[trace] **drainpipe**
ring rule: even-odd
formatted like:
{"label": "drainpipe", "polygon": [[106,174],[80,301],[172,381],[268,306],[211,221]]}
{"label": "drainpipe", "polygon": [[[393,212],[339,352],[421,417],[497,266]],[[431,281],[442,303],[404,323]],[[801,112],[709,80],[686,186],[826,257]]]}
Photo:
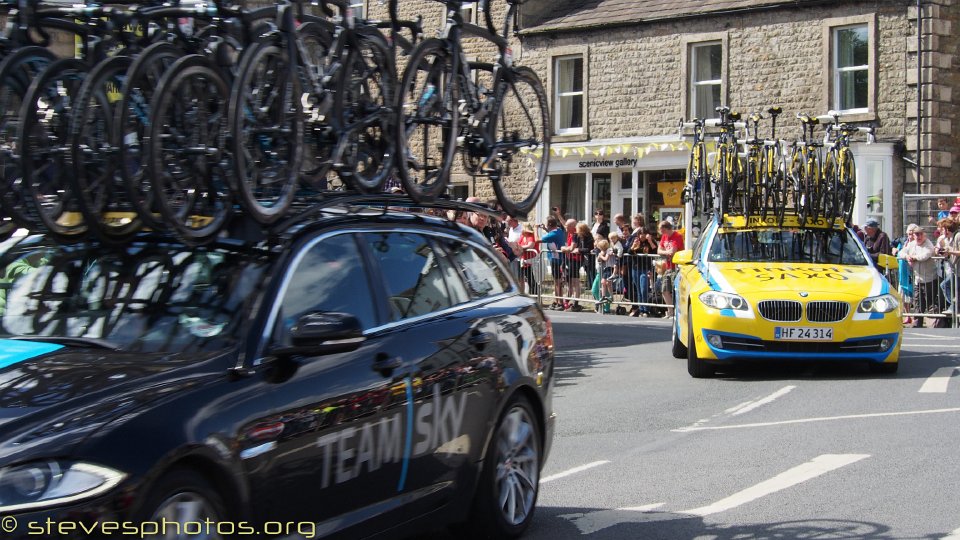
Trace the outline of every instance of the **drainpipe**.
{"label": "drainpipe", "polygon": [[923,51],[922,22],[923,18],[922,13],[922,0],[916,0],[917,18],[917,120],[918,126],[917,130],[916,159],[916,193],[921,195],[921,180],[922,168],[921,164],[922,154],[921,143],[922,145],[923,99],[923,70],[922,65]]}

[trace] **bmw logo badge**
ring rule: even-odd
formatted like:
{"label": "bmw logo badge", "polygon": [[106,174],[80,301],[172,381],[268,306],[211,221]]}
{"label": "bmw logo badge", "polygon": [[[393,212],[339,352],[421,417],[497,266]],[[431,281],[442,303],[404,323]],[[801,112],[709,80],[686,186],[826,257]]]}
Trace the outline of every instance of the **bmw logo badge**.
{"label": "bmw logo badge", "polygon": [[799,296],[803,298],[804,298],[808,297],[808,293],[806,292],[799,292]]}

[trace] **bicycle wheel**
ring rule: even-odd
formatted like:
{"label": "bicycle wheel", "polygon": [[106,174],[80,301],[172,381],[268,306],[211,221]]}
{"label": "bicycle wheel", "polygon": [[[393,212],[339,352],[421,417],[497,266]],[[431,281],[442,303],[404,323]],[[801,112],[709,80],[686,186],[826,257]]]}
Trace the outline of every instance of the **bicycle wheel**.
{"label": "bicycle wheel", "polygon": [[397,171],[407,194],[417,202],[430,202],[445,190],[457,145],[458,127],[458,89],[453,69],[453,58],[444,41],[437,39],[429,39],[419,43],[411,54],[401,81],[401,92],[398,103],[400,117],[396,125],[398,152]]}
{"label": "bicycle wheel", "polygon": [[84,81],[73,109],[68,144],[71,153],[73,172],[70,178],[78,206],[86,224],[105,242],[125,242],[140,230],[142,224],[123,187],[118,158],[120,141],[117,132],[113,129],[116,110],[121,101],[118,91],[123,85],[127,71],[133,61],[130,57],[114,56],[98,64]]}
{"label": "bicycle wheel", "polygon": [[6,218],[21,226],[36,230],[37,225],[27,211],[28,195],[22,181],[22,170],[18,147],[18,134],[20,127],[20,112],[26,92],[32,80],[51,63],[55,60],[54,55],[45,48],[34,46],[22,48],[4,58],[0,63],[0,170],[3,175],[0,179],[0,210]]}
{"label": "bicycle wheel", "polygon": [[[303,150],[303,155],[300,170],[300,181],[303,187],[316,190],[342,189],[343,183],[333,169],[334,161],[333,157],[338,138],[334,127],[331,122],[333,96],[330,91],[317,96],[317,88],[305,88],[306,99],[302,100],[303,114],[305,120]],[[310,74],[306,80],[323,81],[336,62],[331,63],[328,57],[333,41],[332,31],[318,22],[308,22],[297,29],[298,47],[301,52],[300,69]]]}
{"label": "bicycle wheel", "polygon": [[66,144],[69,134],[69,119],[81,86],[87,74],[87,66],[77,59],[64,59],[53,62],[33,81],[24,98],[20,113],[20,123],[18,136],[24,185],[29,195],[25,209],[31,216],[32,221],[37,223],[59,241],[64,242],[75,240],[87,232],[88,227],[78,209],[69,177],[72,173]]}
{"label": "bicycle wheel", "polygon": [[758,159],[754,158],[748,158],[744,186],[741,192],[741,202],[744,215],[759,214],[758,201],[761,195],[760,184],[761,167]]}
{"label": "bicycle wheel", "polygon": [[232,199],[227,177],[232,167],[226,141],[228,113],[222,96],[228,95],[229,89],[226,81],[209,59],[199,55],[189,55],[177,61],[162,78],[150,106],[152,114],[149,136],[150,148],[147,169],[158,210],[173,232],[184,242],[193,245],[210,241],[228,220],[232,206]]}
{"label": "bicycle wheel", "polygon": [[229,109],[234,161],[233,189],[250,215],[261,224],[272,223],[284,215],[292,202],[296,189],[301,165],[304,127],[299,77],[292,72],[289,54],[285,48],[266,42],[249,48],[240,75],[234,85]]}
{"label": "bicycle wheel", "polygon": [[155,203],[149,177],[146,173],[150,146],[148,136],[151,123],[150,103],[162,77],[173,63],[185,55],[182,49],[169,43],[161,42],[147,47],[135,58],[128,70],[120,92],[121,100],[116,108],[113,128],[119,139],[117,163],[126,195],[143,224],[153,229],[161,230],[167,228]]}
{"label": "bicycle wheel", "polygon": [[339,121],[340,135],[335,152],[338,173],[345,183],[355,190],[368,193],[381,191],[393,168],[395,149],[393,104],[395,99],[396,73],[394,57],[378,32],[374,35],[358,35],[357,46],[349,50],[345,64],[339,77],[333,107],[333,116]]}
{"label": "bicycle wheel", "polygon": [[695,146],[692,150],[688,161],[687,174],[687,180],[685,188],[686,196],[683,200],[691,202],[694,212],[700,212],[703,197],[702,194],[701,174],[697,152],[698,148]]}
{"label": "bicycle wheel", "polygon": [[547,174],[550,149],[550,123],[548,99],[542,84],[532,69],[525,67],[517,67],[505,72],[497,87],[491,125],[491,138],[495,143],[484,167],[494,170],[490,175],[493,189],[500,207],[511,216],[525,218],[540,197]]}
{"label": "bicycle wheel", "polygon": [[780,208],[786,205],[786,187],[784,158],[780,144],[766,148],[763,153],[763,161],[762,165],[763,175],[764,195],[762,204],[764,220],[769,215],[780,217]]}
{"label": "bicycle wheel", "polygon": [[720,145],[717,150],[717,161],[714,176],[716,180],[716,210],[718,219],[721,219],[728,211],[728,196],[730,195],[727,162],[727,153],[728,149],[724,146]]}
{"label": "bicycle wheel", "polygon": [[855,159],[849,149],[845,148],[841,150],[840,159],[839,173],[840,199],[840,208],[844,219],[847,224],[851,223],[855,207],[856,175]]}
{"label": "bicycle wheel", "polygon": [[823,189],[821,199],[823,216],[831,221],[841,216],[839,205],[839,167],[836,153],[831,151],[826,154],[822,167],[822,180],[821,184]]}

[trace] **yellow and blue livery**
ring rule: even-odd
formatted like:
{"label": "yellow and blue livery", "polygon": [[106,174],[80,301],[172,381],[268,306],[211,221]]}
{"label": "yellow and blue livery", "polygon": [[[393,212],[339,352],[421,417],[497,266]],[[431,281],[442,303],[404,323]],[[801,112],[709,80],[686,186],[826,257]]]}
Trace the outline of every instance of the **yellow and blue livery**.
{"label": "yellow and blue livery", "polygon": [[773,360],[777,359],[864,361],[876,372],[896,373],[902,337],[901,299],[877,266],[888,269],[897,265],[893,256],[881,255],[875,266],[857,236],[841,223],[814,219],[801,225],[795,222],[771,223],[760,219],[724,218],[721,222],[711,221],[692,249],[676,253],[672,260],[680,266],[675,281],[675,317],[673,323],[673,355],[688,360],[688,373],[696,378],[713,376],[718,365],[739,360]]}

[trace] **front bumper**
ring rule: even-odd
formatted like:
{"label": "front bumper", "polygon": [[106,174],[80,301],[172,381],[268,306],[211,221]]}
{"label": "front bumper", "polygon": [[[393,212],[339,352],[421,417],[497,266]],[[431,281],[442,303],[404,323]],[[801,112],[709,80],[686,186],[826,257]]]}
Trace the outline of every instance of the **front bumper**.
{"label": "front bumper", "polygon": [[[696,342],[698,354],[702,359],[721,361],[760,359],[821,360],[849,360],[892,363],[898,361],[902,337],[902,326],[899,310],[870,319],[856,320],[849,315],[843,320],[831,323],[793,322],[774,322],[759,317],[751,319],[732,317],[727,313],[704,307],[694,314],[693,338]],[[831,328],[833,333],[832,341],[822,341],[780,340],[775,338],[777,327]]]}

